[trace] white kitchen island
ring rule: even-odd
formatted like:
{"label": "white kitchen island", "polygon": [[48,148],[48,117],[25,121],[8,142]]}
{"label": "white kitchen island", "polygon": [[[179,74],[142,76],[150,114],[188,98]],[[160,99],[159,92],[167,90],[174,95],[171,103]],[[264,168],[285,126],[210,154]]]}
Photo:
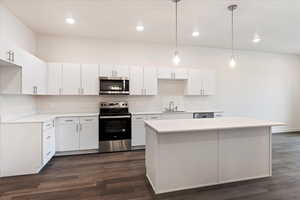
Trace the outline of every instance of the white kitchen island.
{"label": "white kitchen island", "polygon": [[227,117],[226,118],[204,119],[168,120],[161,120],[145,121],[146,135],[146,175],[153,189],[156,194],[200,187],[226,183],[272,176],[272,137],[271,126],[283,126],[286,124],[281,123],[247,118]]}

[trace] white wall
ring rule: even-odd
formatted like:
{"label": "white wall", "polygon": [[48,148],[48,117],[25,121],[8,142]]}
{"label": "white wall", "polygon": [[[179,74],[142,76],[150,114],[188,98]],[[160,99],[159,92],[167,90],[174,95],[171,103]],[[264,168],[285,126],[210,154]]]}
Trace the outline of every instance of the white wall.
{"label": "white wall", "polygon": [[[183,97],[184,82],[178,82],[160,81],[159,91],[159,95],[154,97],[133,97],[113,98],[116,100],[129,100],[132,111],[155,111],[160,110],[165,99],[172,97],[179,99],[183,99],[186,110],[195,110],[217,108],[225,111],[226,115],[243,116],[249,116],[264,119],[276,120],[280,121],[287,122],[290,130],[300,129],[299,120],[300,122],[300,107],[298,102],[300,95],[300,58],[295,55],[264,53],[260,52],[242,51],[238,52],[238,64],[237,68],[233,70],[228,67],[228,62],[230,55],[230,51],[222,49],[190,47],[182,47],[180,51],[182,60],[182,66],[187,67],[211,68],[217,70],[217,95],[213,97]],[[151,66],[172,66],[171,60],[172,54],[172,47],[168,45],[127,42],[118,42],[81,38],[68,38],[52,36],[38,36],[37,52],[40,57],[50,62],[100,63],[105,64],[121,64]],[[99,102],[107,99],[100,97],[37,97],[38,110],[41,112],[74,112],[97,111]]]}
{"label": "white wall", "polygon": [[[36,50],[36,37],[35,33],[26,26],[7,9],[0,4],[0,14],[1,12],[0,19],[1,23],[0,30],[4,37],[3,39],[7,40],[32,53],[35,54]],[[16,118],[36,112],[36,105],[34,97],[28,96],[4,95],[0,95],[0,122],[2,118],[5,120],[7,119]]]}

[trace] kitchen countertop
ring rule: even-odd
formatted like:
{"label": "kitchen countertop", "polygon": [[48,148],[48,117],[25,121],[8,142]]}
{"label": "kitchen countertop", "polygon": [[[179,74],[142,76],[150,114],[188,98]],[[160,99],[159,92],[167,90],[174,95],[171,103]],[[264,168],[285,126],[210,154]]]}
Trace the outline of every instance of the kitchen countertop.
{"label": "kitchen countertop", "polygon": [[41,123],[46,122],[52,120],[56,118],[63,117],[84,117],[93,116],[97,116],[100,114],[98,113],[65,113],[67,114],[61,113],[63,114],[36,114],[20,118],[15,120],[9,120],[0,122],[3,123]]}
{"label": "kitchen countertop", "polygon": [[219,110],[197,110],[195,111],[184,111],[168,112],[164,112],[160,111],[154,112],[156,111],[152,112],[132,112],[133,115],[152,115],[159,114],[157,115],[166,114],[181,114],[198,113],[223,113],[223,111]]}
{"label": "kitchen countertop", "polygon": [[223,118],[199,119],[191,119],[169,120],[157,120],[145,121],[145,124],[159,133],[183,132],[197,131],[214,130],[232,129],[241,128],[262,127],[281,126],[285,126],[285,124],[280,122],[276,122],[264,120],[259,120],[251,118],[235,117],[221,117]]}

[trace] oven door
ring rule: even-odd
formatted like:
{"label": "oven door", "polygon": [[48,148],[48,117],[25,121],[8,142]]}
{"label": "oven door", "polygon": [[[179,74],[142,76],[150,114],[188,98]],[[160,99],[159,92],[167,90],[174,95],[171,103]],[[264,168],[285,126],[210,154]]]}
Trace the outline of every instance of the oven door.
{"label": "oven door", "polygon": [[115,78],[106,78],[102,77],[101,79],[100,77],[100,94],[108,95],[111,94],[119,94],[128,95],[129,93],[129,81],[128,79],[124,79],[120,78],[119,79]]}
{"label": "oven door", "polygon": [[131,116],[129,115],[126,115],[122,116],[99,116],[99,140],[102,141],[121,140],[131,139]]}

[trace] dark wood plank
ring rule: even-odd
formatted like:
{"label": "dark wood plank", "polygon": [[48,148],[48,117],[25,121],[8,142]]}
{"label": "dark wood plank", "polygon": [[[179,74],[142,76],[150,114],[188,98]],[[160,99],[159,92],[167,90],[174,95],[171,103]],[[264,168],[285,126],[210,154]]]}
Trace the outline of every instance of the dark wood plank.
{"label": "dark wood plank", "polygon": [[223,200],[290,200],[300,199],[300,133],[286,133],[273,135],[273,177],[262,179],[222,185],[177,192],[159,195],[154,195],[150,186],[145,179],[145,155],[144,151],[89,155],[62,157],[54,158],[44,170],[39,175],[34,175],[4,178],[0,178],[0,199],[3,200],[149,200],[153,199],[162,200]]}

